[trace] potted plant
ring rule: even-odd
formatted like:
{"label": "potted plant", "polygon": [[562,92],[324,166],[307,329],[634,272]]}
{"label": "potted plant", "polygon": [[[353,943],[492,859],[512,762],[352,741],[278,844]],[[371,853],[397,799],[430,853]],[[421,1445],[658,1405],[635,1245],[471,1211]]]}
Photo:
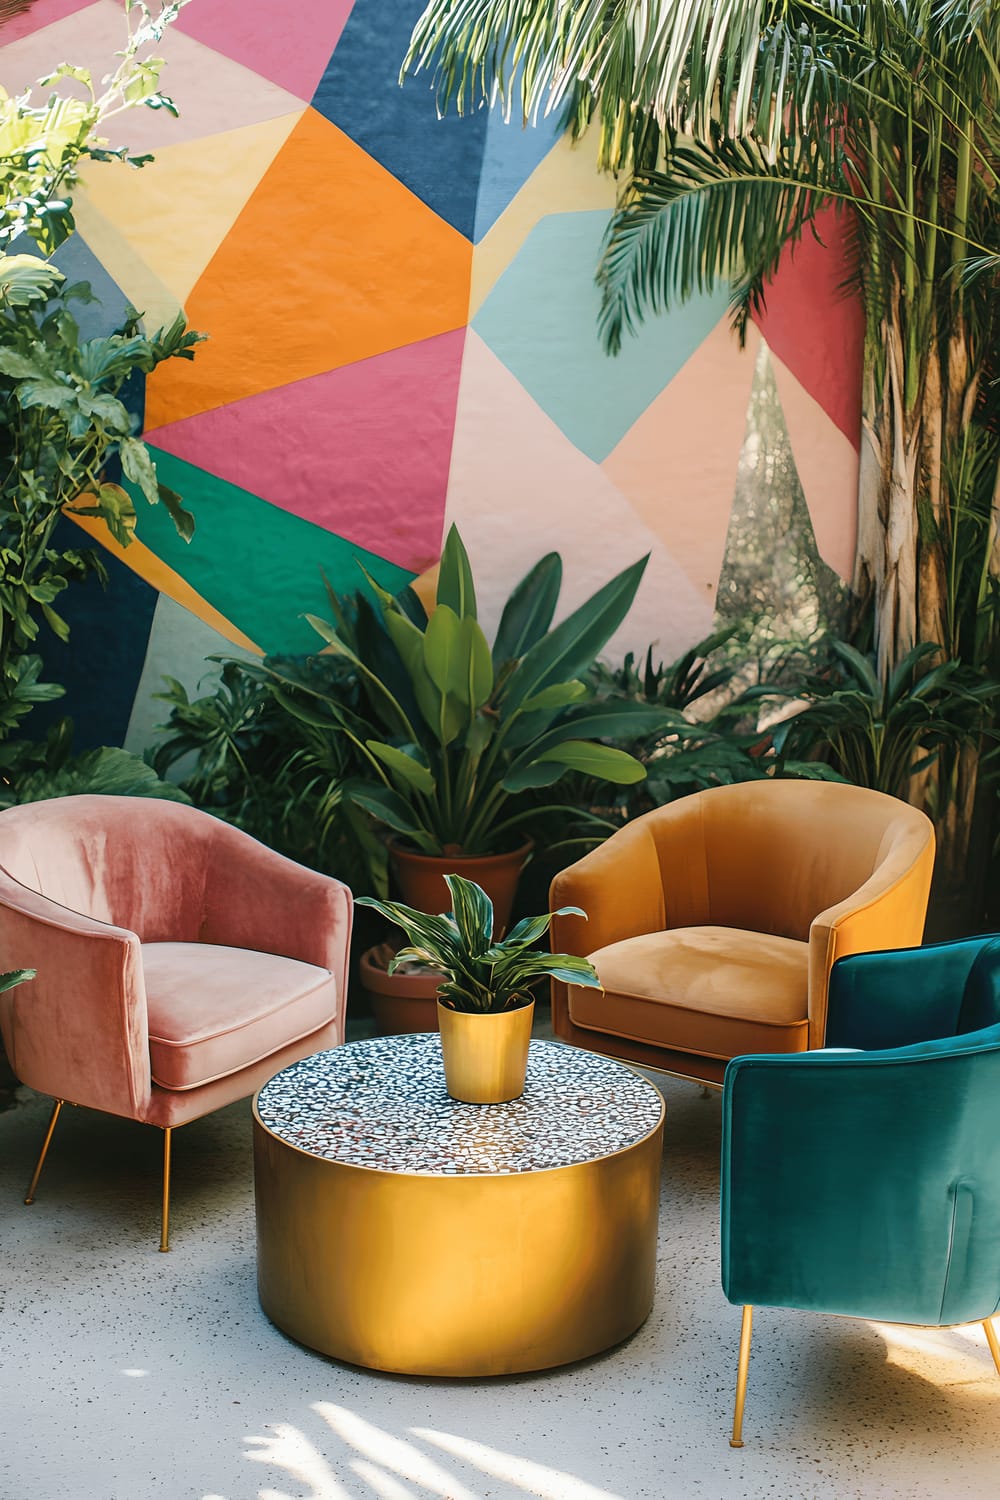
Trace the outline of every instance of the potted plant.
{"label": "potted plant", "polygon": [[312,695],[312,709],[287,705],[353,743],[360,770],[342,791],[394,835],[393,864],[405,900],[430,912],[443,911],[449,899],[443,876],[456,868],[491,891],[499,931],[507,921],[518,874],[529,852],[525,828],[553,810],[540,805],[536,792],[575,770],[618,784],[641,781],[646,770],[631,754],[598,742],[653,730],[663,717],[658,705],[596,700],[582,676],[625,617],[642,576],[645,558],[625,570],[554,628],[550,628],[561,586],[561,559],[554,553],[544,557],[516,587],[505,606],[492,648],[478,622],[475,591],[468,557],[456,528],[451,528],[442,553],[435,603],[429,617],[412,588],[393,596],[368,578],[373,601],[362,594],[347,602],[330,592],[334,623],[306,616],[332,652],[351,664],[356,675],[356,694],[332,693],[284,663],[264,663],[277,682]]}
{"label": "potted plant", "polygon": [[[390,970],[404,963],[417,963],[440,976],[437,989],[438,1020],[448,1094],[466,1103],[498,1103],[517,1098],[523,1091],[534,1007],[533,987],[543,978],[555,977],[569,983],[601,988],[597,973],[587,958],[544,951],[531,946],[547,932],[553,913],[522,919],[505,938],[494,939],[494,908],[487,894],[475,883],[453,873],[444,876],[454,909],[436,916],[399,903],[359,897],[360,904],[371,906],[402,928],[410,942],[392,959]],[[565,907],[559,914],[587,915],[578,907]]]}

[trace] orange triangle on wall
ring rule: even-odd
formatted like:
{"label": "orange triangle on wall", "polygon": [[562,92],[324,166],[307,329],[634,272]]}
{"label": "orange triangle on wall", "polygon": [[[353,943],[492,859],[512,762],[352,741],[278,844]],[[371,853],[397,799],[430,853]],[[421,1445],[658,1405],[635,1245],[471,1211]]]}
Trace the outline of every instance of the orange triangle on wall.
{"label": "orange triangle on wall", "polygon": [[331,123],[310,108],[294,128],[186,300],[188,324],[210,336],[192,362],[172,361],[159,367],[147,384],[146,426],[158,426],[464,326],[468,314],[471,244]]}

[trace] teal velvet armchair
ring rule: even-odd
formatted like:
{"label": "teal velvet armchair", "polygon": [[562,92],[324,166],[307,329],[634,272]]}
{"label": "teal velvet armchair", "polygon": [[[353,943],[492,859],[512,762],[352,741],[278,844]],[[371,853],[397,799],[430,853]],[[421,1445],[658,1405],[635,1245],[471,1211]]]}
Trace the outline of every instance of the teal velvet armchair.
{"label": "teal velvet armchair", "polygon": [[826,1049],[796,1054],[742,1056],[729,1063],[724,1080],[721,1194],[723,1290],[731,1302],[744,1306],[732,1444],[740,1447],[754,1305],[780,1306],[925,1326],[946,1326],[981,1321],[999,1374],[1000,1345],[990,1320],[1000,1309],[1000,936],[992,935],[920,948],[850,956],[832,967]]}

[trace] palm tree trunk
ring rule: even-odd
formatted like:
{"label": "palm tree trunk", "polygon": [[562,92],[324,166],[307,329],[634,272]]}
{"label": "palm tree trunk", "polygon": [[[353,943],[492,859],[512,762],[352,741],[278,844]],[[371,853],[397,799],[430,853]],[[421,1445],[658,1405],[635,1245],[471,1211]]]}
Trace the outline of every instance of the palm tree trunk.
{"label": "palm tree trunk", "polygon": [[870,371],[864,383],[862,420],[863,446],[859,485],[858,553],[855,588],[862,598],[871,598],[874,608],[876,652],[880,674],[883,678],[918,639],[918,491],[923,430],[922,410],[919,401],[909,413],[906,409],[905,345],[900,321],[898,286],[890,308],[879,327],[884,364],[880,380]]}

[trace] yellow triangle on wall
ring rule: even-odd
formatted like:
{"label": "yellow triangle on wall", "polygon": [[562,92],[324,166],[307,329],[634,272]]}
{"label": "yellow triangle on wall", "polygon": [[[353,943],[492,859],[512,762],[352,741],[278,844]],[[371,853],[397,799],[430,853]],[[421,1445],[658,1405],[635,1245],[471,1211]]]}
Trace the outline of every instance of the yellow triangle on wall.
{"label": "yellow triangle on wall", "polygon": [[554,145],[480,242],[474,247],[469,317],[471,321],[499,278],[514,259],[533,227],[546,215],[602,209],[612,212],[616,203],[617,186],[613,176],[598,171],[596,164],[596,144],[586,138],[575,144],[564,135]]}
{"label": "yellow triangle on wall", "polygon": [[181,310],[180,301],[159,279],[118,229],[92,202],[85,191],[74,192],[73,210],[77,228],[91,250],[131,303],[142,314],[148,333],[170,325]]}
{"label": "yellow triangle on wall", "polygon": [[[179,304],[183,304],[305,110],[301,110],[200,140],[159,149],[152,163],[138,170],[117,162],[91,165],[74,206],[100,215],[119,235]],[[128,291],[101,248],[94,245],[81,216],[80,227],[113,276]]]}

